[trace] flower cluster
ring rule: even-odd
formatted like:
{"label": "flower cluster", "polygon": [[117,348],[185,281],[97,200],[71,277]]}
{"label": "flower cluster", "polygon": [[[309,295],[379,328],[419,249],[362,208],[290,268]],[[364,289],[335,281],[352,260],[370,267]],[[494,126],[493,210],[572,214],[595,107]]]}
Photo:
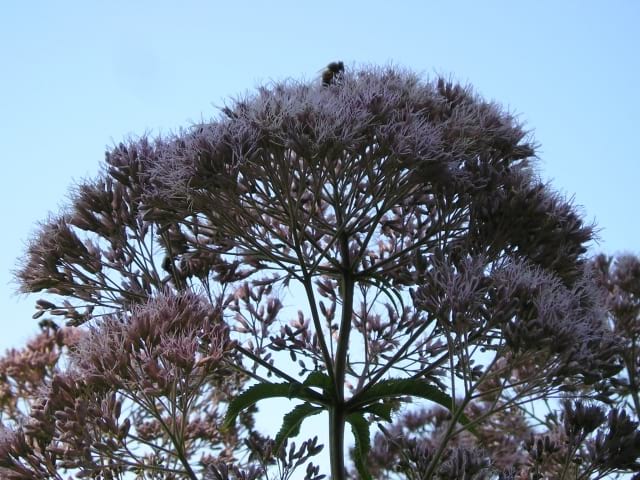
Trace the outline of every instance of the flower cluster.
{"label": "flower cluster", "polygon": [[[56,478],[66,469],[114,478],[117,472],[154,470],[158,464],[174,465],[173,470],[193,474],[190,458],[216,445],[221,445],[220,458],[233,459],[235,432],[221,433],[218,409],[224,398],[237,388],[242,379],[228,367],[232,362],[232,344],[227,326],[222,322],[219,310],[192,292],[178,295],[167,292],[121,316],[108,316],[99,320],[74,343],[69,354],[65,373],[53,373],[50,381],[40,381],[40,393],[31,402],[30,411],[20,426],[6,432],[2,448],[6,450],[6,459],[2,465],[8,476],[22,471],[27,478]],[[134,452],[130,445],[140,440],[147,447]]]}
{"label": "flower cluster", "polygon": [[53,323],[42,323],[42,329],[35,337],[28,341],[25,347],[20,349],[10,349],[0,360],[0,409],[5,419],[18,423],[25,413],[21,408],[21,402],[36,398],[43,384],[50,380],[54,374],[59,360],[67,349],[76,345],[82,335],[81,331],[72,327],[59,328]]}
{"label": "flower cluster", "polygon": [[97,387],[102,382],[106,388],[141,388],[146,391],[167,395],[179,382],[188,387],[188,379],[193,376],[197,378],[215,373],[218,366],[231,348],[228,327],[221,321],[220,312],[195,294],[187,293],[181,295],[165,294],[157,297],[152,301],[134,308],[126,319],[116,316],[108,316],[94,325],[76,347],[71,356],[72,364],[80,374],[92,380]]}
{"label": "flower cluster", "polygon": [[[109,151],[102,175],[77,187],[66,213],[46,221],[29,246],[24,263],[17,274],[23,292],[44,292],[63,301],[40,300],[36,316],[60,318],[84,332],[69,348],[68,363],[54,372],[57,352],[44,362],[46,373],[28,379],[45,387],[29,401],[28,420],[3,436],[6,474],[54,477],[64,470],[113,479],[125,473],[163,472],[169,478],[255,478],[277,470],[284,480],[321,448],[312,438],[296,449],[291,439],[308,416],[329,412],[330,478],[345,480],[345,425],[349,423],[355,436],[354,465],[360,478],[386,474],[382,459],[397,458],[409,478],[513,478],[519,473],[566,472],[573,458],[588,459],[596,472],[635,469],[636,424],[615,402],[630,396],[638,409],[637,352],[638,262],[624,258],[615,266],[601,258],[592,269],[585,253],[593,232],[570,203],[535,177],[533,141],[512,115],[466,88],[443,79],[427,80],[395,68],[341,69],[337,78],[321,83],[280,82],[225,107],[220,117],[163,139],[130,141]],[[566,408],[564,429],[549,419],[544,438],[531,439],[533,417],[523,413],[530,402],[561,395],[606,399],[614,408],[607,421],[582,404]],[[301,402],[286,414],[274,440],[256,431],[253,416],[260,400],[275,397]],[[369,457],[371,420],[390,422],[402,403],[413,397],[431,402],[426,412],[400,417],[401,429],[377,437]],[[287,292],[300,307],[297,318],[287,319]],[[322,478],[319,468],[308,463],[306,478]]]}

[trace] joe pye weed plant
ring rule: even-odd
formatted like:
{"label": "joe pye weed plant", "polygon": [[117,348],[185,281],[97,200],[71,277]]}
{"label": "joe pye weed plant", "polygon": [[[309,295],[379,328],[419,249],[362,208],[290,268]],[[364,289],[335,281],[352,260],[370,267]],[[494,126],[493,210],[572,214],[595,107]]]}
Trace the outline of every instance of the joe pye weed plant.
{"label": "joe pye weed plant", "polygon": [[[76,186],[69,207],[40,226],[17,273],[22,291],[48,293],[36,304],[43,331],[26,349],[10,351],[3,360],[4,389],[0,394],[5,423],[0,440],[0,469],[10,479],[117,478],[188,479],[389,478],[449,479],[494,478],[597,478],[614,473],[637,471],[640,440],[637,424],[637,351],[637,304],[639,268],[622,288],[611,259],[589,260],[586,246],[594,235],[573,206],[535,176],[535,144],[514,117],[469,89],[441,78],[426,80],[398,68],[345,69],[323,84],[288,81],[269,85],[227,104],[218,118],[164,138],[131,140],[108,151],[101,176]],[[322,449],[315,438],[294,441],[305,418],[328,411],[329,465],[314,465],[311,458]],[[275,439],[261,434],[257,419],[261,400],[280,397],[292,402]],[[300,314],[292,319],[282,313],[284,299],[291,291],[304,292]],[[534,401],[563,398],[562,412],[550,412],[543,418],[530,408]],[[627,333],[621,334],[620,313],[611,307],[625,289]],[[420,401],[423,409],[399,408],[411,401]],[[356,440],[351,452],[344,447],[349,434]]]}

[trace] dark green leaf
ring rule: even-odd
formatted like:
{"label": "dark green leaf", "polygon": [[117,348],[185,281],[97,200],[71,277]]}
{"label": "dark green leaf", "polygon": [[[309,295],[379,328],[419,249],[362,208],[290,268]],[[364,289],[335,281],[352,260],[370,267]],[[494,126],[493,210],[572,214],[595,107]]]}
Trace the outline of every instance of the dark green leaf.
{"label": "dark green leaf", "polygon": [[388,401],[384,402],[378,403],[373,403],[369,405],[362,409],[362,413],[370,413],[375,415],[380,418],[385,420],[388,422],[392,421],[391,415],[393,411],[398,409],[400,405],[400,402],[394,401]]}
{"label": "dark green leaf", "polygon": [[314,406],[308,403],[304,403],[297,406],[291,411],[284,416],[282,425],[275,439],[275,451],[278,452],[281,447],[288,438],[298,435],[301,423],[306,418],[317,414],[321,412],[324,408]]}
{"label": "dark green leaf", "polygon": [[[365,410],[368,406],[376,401],[404,396],[410,396],[422,398],[431,401],[451,410],[453,404],[453,400],[446,392],[435,386],[421,379],[388,379],[380,381],[360,395],[356,394],[348,404],[349,411],[353,412]],[[475,428],[471,427],[469,418],[465,415],[461,414],[458,419],[461,424],[468,427],[469,431],[476,434]]]}
{"label": "dark green leaf", "polygon": [[372,478],[366,466],[366,460],[370,447],[370,439],[369,422],[365,419],[363,414],[359,413],[352,413],[346,417],[346,421],[351,425],[355,441],[354,456],[355,465],[362,480],[371,480]]}
{"label": "dark green leaf", "polygon": [[222,427],[224,429],[230,428],[241,411],[253,405],[259,401],[268,398],[281,397],[290,398],[291,385],[287,383],[271,384],[265,383],[261,383],[252,386],[232,400],[229,405]]}
{"label": "dark green leaf", "polygon": [[307,377],[304,381],[302,385],[309,386],[313,386],[321,388],[325,391],[330,390],[331,386],[331,381],[330,377],[326,374],[319,371],[312,371]]}

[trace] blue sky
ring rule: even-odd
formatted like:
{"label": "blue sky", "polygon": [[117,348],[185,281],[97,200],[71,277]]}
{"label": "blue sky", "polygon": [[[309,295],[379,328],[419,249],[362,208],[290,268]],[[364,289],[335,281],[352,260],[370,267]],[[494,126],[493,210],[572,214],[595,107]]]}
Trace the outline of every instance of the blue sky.
{"label": "blue sky", "polygon": [[540,174],[581,206],[586,217],[600,225],[600,249],[608,252],[640,250],[640,228],[634,194],[640,171],[635,143],[639,137],[640,86],[640,3],[635,1],[455,1],[449,2],[415,1],[396,2],[364,1],[285,2],[125,1],[4,1],[0,9],[0,158],[3,168],[0,207],[5,230],[0,238],[0,298],[3,308],[1,349],[22,341],[36,326],[30,319],[34,298],[16,297],[10,274],[37,222],[64,205],[69,188],[77,181],[97,173],[106,148],[130,135],[169,132],[211,116],[225,100],[273,79],[294,78],[314,79],[326,63],[339,58],[349,64],[397,64],[428,75],[443,73],[474,86],[478,92],[519,114],[540,144]]}
{"label": "blue sky", "polygon": [[340,59],[349,65],[393,63],[429,75],[443,73],[474,86],[484,97],[499,101],[532,129],[539,144],[540,174],[581,206],[586,218],[599,224],[601,241],[593,250],[640,252],[640,231],[635,194],[640,173],[638,153],[640,97],[640,2],[633,1],[397,1],[249,2],[179,1],[3,1],[0,10],[0,160],[2,167],[0,214],[4,227],[0,240],[0,299],[3,308],[0,350],[20,343],[37,328],[31,317],[35,298],[16,296],[11,274],[36,223],[64,205],[67,193],[72,184],[97,173],[107,147],[130,135],[166,133],[213,115],[225,100],[273,79],[294,78],[314,79],[327,62]]}

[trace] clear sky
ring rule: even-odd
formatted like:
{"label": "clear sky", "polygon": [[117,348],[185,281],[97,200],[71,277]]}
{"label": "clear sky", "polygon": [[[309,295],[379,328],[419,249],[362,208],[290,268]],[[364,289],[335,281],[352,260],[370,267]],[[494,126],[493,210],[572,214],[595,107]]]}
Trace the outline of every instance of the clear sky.
{"label": "clear sky", "polygon": [[273,79],[314,79],[328,61],[343,60],[347,65],[393,63],[429,75],[448,74],[519,114],[540,144],[540,174],[581,206],[586,218],[599,224],[601,241],[593,251],[640,251],[637,192],[640,169],[635,142],[640,140],[640,2],[634,0],[429,1],[240,1],[70,1],[2,0],[0,13],[0,161],[2,166],[0,212],[4,227],[0,239],[0,300],[2,307],[0,350],[20,343],[37,328],[31,317],[35,298],[16,296],[11,274],[36,223],[63,206],[70,186],[97,173],[106,148],[130,135],[167,133],[213,115],[225,100]]}

